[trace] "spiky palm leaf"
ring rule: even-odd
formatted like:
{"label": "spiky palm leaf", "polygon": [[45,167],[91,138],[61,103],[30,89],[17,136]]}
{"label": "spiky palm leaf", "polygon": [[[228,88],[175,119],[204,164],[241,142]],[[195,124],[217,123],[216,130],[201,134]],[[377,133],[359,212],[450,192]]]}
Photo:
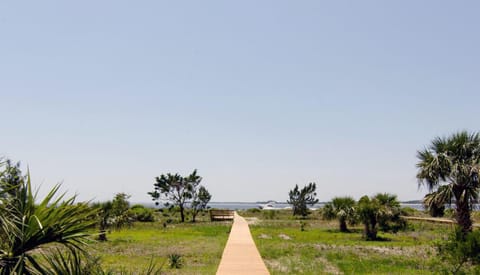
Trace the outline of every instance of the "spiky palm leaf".
{"label": "spiky palm leaf", "polygon": [[16,187],[15,195],[2,199],[2,211],[0,215],[1,233],[2,241],[0,245],[0,270],[5,273],[30,273],[41,272],[41,266],[32,254],[34,250],[53,243],[59,244],[67,248],[69,252],[83,251],[85,242],[89,236],[88,229],[96,222],[90,218],[94,215],[94,210],[84,203],[75,204],[75,197],[65,199],[65,194],[57,195],[60,185],[55,186],[38,204],[36,200],[37,194],[32,191],[29,172],[27,174],[26,181]]}

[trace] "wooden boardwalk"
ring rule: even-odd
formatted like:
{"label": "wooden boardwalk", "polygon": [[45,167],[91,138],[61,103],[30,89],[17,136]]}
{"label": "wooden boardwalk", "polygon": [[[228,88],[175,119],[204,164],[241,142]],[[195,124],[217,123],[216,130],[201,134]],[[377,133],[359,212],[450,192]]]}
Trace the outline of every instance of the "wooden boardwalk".
{"label": "wooden boardwalk", "polygon": [[[407,220],[423,221],[435,223],[439,223],[455,225],[458,223],[453,219],[443,218],[425,217],[405,216],[400,216],[403,218]],[[480,224],[476,223],[471,225],[475,228],[480,228]]]}
{"label": "wooden boardwalk", "polygon": [[218,275],[243,274],[250,274],[254,275],[269,274],[269,273],[260,255],[251,235],[248,224],[244,218],[240,216],[235,212],[234,220],[230,234],[225,248],[223,252],[222,258],[216,274]]}

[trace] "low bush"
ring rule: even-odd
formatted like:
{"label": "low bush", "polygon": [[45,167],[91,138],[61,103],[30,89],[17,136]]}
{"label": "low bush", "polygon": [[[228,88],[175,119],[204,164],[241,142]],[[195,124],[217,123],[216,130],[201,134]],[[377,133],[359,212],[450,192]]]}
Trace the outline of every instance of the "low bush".
{"label": "low bush", "polygon": [[415,209],[410,207],[402,207],[401,210],[401,215],[406,216],[416,216],[416,213],[419,211]]}
{"label": "low bush", "polygon": [[276,211],[278,210],[263,210],[263,215],[264,219],[268,219],[271,220],[276,219],[277,214]]}
{"label": "low bush", "polygon": [[480,230],[476,230],[465,235],[466,234],[459,229],[450,235],[446,241],[437,242],[436,247],[442,261],[450,265],[447,269],[442,271],[444,272],[454,274],[471,274],[480,271]]}
{"label": "low bush", "polygon": [[143,222],[152,222],[155,220],[154,211],[153,209],[147,208],[142,205],[135,205],[131,207],[130,211],[136,221]]}

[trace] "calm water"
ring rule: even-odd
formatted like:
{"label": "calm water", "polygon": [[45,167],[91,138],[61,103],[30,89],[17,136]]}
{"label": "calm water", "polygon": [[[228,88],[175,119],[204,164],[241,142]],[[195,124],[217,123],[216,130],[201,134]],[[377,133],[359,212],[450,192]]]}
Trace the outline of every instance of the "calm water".
{"label": "calm water", "polygon": [[[212,202],[207,205],[212,208],[224,209],[237,210],[241,210],[254,208],[258,208],[266,203],[243,202]],[[410,207],[419,210],[423,211],[424,209],[422,204],[402,203],[401,204],[402,207]],[[283,209],[281,208],[291,207],[291,205],[284,203],[277,203],[273,206],[276,208]],[[147,207],[156,207],[154,203],[140,203]],[[324,205],[324,203],[314,204],[313,208],[322,208]]]}
{"label": "calm water", "polygon": [[[232,202],[213,202],[208,204],[209,207],[213,208],[228,209],[235,210],[239,210],[255,208],[259,208],[260,205],[265,205],[261,203],[254,203]],[[424,209],[422,204],[413,204],[401,203],[402,208],[403,207],[410,207],[419,210],[423,211]],[[291,207],[291,205],[284,203],[277,203],[273,206],[276,208],[282,208]],[[314,204],[313,208],[322,208],[324,205],[324,203]]]}

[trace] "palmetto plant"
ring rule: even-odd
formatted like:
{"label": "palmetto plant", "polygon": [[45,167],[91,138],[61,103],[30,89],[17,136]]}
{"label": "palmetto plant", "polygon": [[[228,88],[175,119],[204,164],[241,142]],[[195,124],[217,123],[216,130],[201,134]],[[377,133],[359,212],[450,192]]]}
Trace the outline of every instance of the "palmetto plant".
{"label": "palmetto plant", "polygon": [[396,232],[400,229],[402,229],[406,226],[406,222],[401,218],[401,207],[400,203],[397,199],[397,196],[392,194],[386,193],[377,193],[374,198],[377,202],[379,207],[378,220],[379,226],[381,230],[385,232],[390,231]]}
{"label": "palmetto plant", "polygon": [[[71,259],[77,259],[85,250],[84,246],[89,234],[87,230],[96,223],[91,217],[95,215],[95,210],[83,203],[75,204],[75,197],[65,198],[65,194],[57,195],[60,185],[55,186],[41,201],[37,202],[37,193],[32,190],[29,173],[25,179],[14,184],[9,183],[2,175],[2,184],[0,200],[0,274],[46,274],[52,267],[48,267],[49,259],[52,255],[43,253],[33,253],[42,251],[42,248],[48,248],[50,244],[56,244],[62,247],[61,251]],[[38,259],[40,254],[48,259],[44,261]]]}
{"label": "palmetto plant", "polygon": [[464,233],[472,231],[472,220],[470,215],[473,206],[478,200],[478,192],[480,187],[478,174],[480,167],[480,135],[477,133],[470,133],[466,131],[462,131],[445,138],[438,137],[433,140],[431,145],[427,148],[418,152],[417,155],[419,162],[417,163],[418,171],[417,177],[420,184],[426,185],[430,192],[427,198],[427,203],[439,205],[455,203],[456,217],[457,222]]}
{"label": "palmetto plant", "polygon": [[357,215],[355,209],[356,202],[353,198],[349,197],[334,197],[332,201],[326,204],[323,208],[323,217],[329,220],[338,219],[339,223],[339,230],[342,232],[348,232],[347,222],[351,224],[355,224],[357,220]]}
{"label": "palmetto plant", "polygon": [[406,226],[406,223],[400,218],[400,204],[397,200],[396,196],[388,193],[379,193],[370,198],[368,196],[364,196],[358,201],[357,208],[357,212],[360,220],[364,225],[364,231],[363,235],[366,240],[377,240],[378,226],[381,231],[396,231]]}

